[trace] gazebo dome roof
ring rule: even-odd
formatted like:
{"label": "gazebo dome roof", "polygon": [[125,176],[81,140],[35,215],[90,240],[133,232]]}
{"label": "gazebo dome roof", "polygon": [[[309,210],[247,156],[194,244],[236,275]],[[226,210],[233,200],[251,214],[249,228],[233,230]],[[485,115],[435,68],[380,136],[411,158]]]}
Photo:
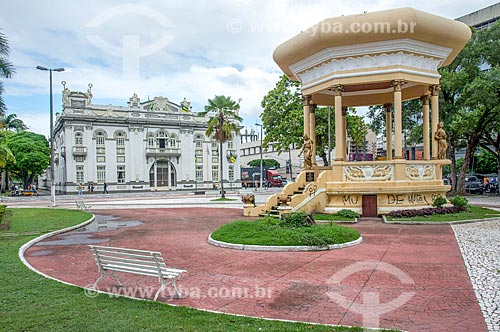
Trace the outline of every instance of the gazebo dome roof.
{"label": "gazebo dome roof", "polygon": [[283,71],[292,79],[298,80],[290,67],[294,64],[327,48],[350,47],[358,50],[364,48],[363,44],[386,43],[398,40],[413,40],[451,50],[442,60],[439,67],[447,65],[451,63],[471,36],[471,30],[466,24],[412,8],[401,8],[396,9],[331,18],[322,21],[278,46],[274,52],[273,58]]}

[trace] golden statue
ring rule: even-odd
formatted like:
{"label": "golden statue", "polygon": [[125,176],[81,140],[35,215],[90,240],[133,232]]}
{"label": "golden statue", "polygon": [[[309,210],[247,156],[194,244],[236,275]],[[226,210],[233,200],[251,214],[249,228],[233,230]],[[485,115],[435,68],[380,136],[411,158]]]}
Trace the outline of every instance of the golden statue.
{"label": "golden statue", "polygon": [[444,128],[444,124],[443,122],[439,122],[437,131],[436,132],[434,136],[434,139],[438,141],[438,159],[445,159],[446,157],[446,151],[448,147],[448,144],[446,140],[447,135],[443,128]]}
{"label": "golden statue", "polygon": [[300,157],[303,153],[304,155],[304,163],[303,168],[304,170],[308,170],[312,169],[313,164],[312,161],[312,152],[313,142],[306,133],[305,135],[304,133],[303,140],[303,144],[301,149],[298,155]]}

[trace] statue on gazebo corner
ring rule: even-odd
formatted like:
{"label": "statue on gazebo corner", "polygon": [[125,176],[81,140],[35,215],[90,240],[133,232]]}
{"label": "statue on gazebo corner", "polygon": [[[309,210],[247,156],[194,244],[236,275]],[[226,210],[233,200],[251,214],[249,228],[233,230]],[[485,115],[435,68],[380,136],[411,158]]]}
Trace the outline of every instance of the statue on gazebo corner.
{"label": "statue on gazebo corner", "polygon": [[448,147],[448,144],[446,140],[447,135],[444,129],[444,124],[443,122],[439,122],[437,131],[436,132],[434,136],[434,139],[438,141],[438,159],[445,159],[446,157],[446,151]]}
{"label": "statue on gazebo corner", "polygon": [[312,169],[313,164],[312,163],[312,152],[313,142],[306,133],[305,135],[304,133],[303,140],[303,144],[301,149],[298,155],[300,157],[303,153],[304,155],[304,161],[303,168],[304,170],[308,170]]}

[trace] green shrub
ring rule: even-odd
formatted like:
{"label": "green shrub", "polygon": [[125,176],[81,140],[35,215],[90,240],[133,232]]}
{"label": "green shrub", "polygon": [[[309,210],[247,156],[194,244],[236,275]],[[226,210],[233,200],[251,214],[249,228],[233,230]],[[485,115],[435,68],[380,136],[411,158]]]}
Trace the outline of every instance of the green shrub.
{"label": "green shrub", "polygon": [[445,204],[448,202],[446,198],[440,195],[434,199],[432,206],[440,208]]}
{"label": "green shrub", "polygon": [[458,196],[453,197],[450,201],[453,206],[462,207],[464,207],[468,205],[468,201],[465,197],[461,196],[458,195]]}
{"label": "green shrub", "polygon": [[6,208],[6,206],[4,205],[0,205],[0,223],[2,223],[4,214],[5,214]]}
{"label": "green shrub", "polygon": [[284,215],[282,220],[279,223],[280,226],[289,227],[299,228],[300,227],[310,227],[313,223],[314,225],[314,219],[313,221],[312,216],[304,212],[294,212],[296,213],[292,213],[286,214]]}
{"label": "green shrub", "polygon": [[347,218],[359,218],[361,215],[351,210],[346,209],[342,209],[336,213],[336,215]]}

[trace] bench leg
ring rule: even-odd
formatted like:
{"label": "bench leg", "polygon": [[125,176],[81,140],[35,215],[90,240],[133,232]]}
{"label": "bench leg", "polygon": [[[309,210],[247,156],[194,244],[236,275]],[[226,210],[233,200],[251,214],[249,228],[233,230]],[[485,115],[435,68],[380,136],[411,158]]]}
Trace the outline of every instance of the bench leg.
{"label": "bench leg", "polygon": [[165,289],[166,284],[162,283],[160,288],[159,288],[155,294],[153,301],[156,301],[161,292]]}
{"label": "bench leg", "polygon": [[97,284],[105,277],[109,275],[112,276],[116,283],[116,286],[122,286],[119,281],[114,271],[112,271],[108,273],[104,272],[101,272],[101,276],[96,280],[93,286],[93,289],[95,289],[97,288]]}

